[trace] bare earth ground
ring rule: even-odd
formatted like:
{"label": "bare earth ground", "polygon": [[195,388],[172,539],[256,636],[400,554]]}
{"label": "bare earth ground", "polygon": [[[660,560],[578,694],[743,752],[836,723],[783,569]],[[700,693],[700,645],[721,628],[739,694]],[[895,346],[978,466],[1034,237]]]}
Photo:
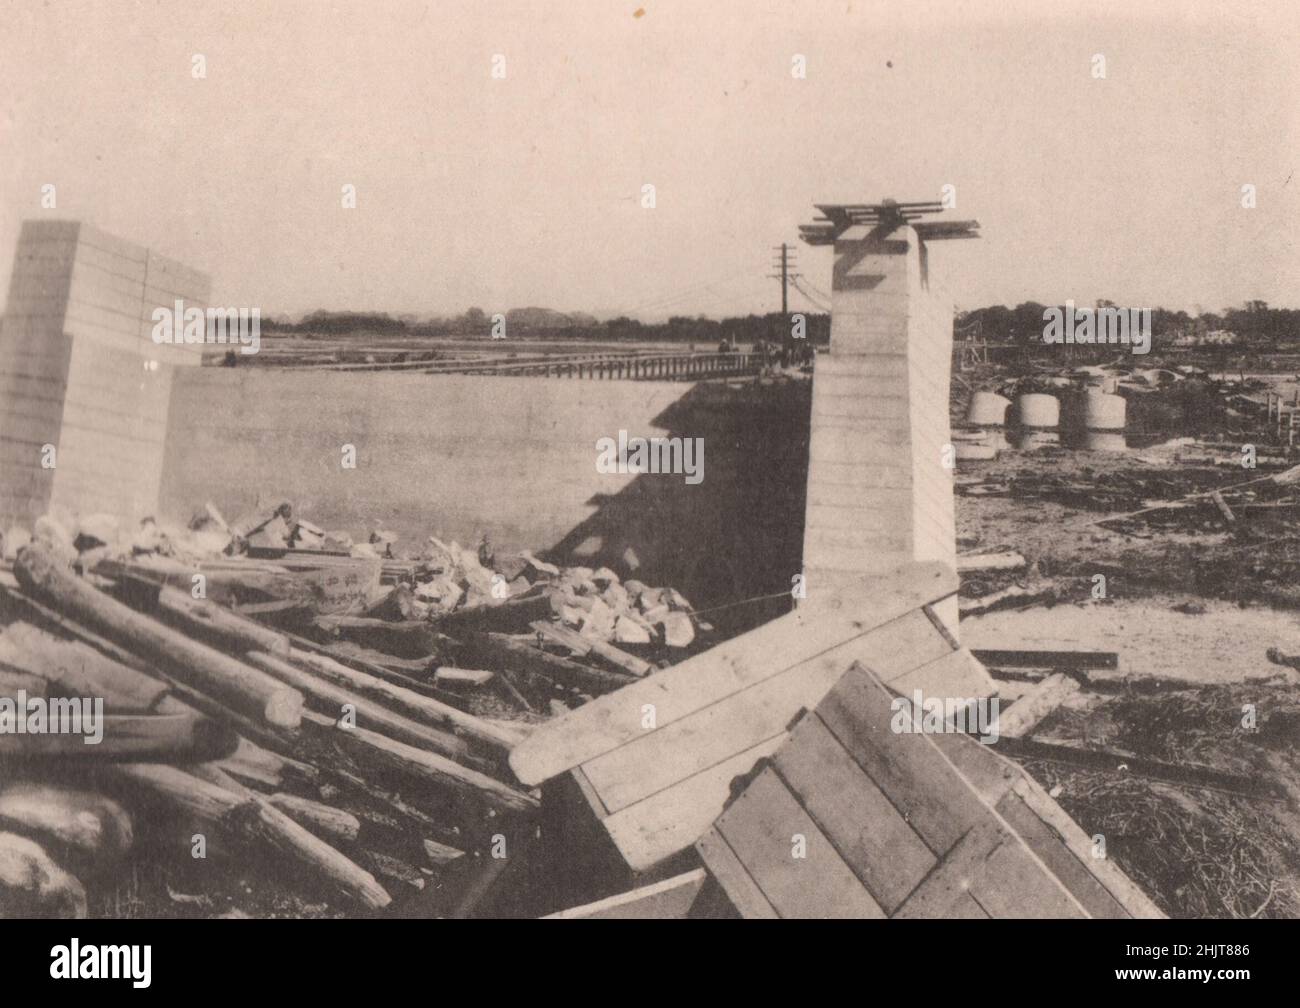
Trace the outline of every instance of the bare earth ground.
{"label": "bare earth ground", "polygon": [[[1230,682],[1280,671],[1264,654],[1269,647],[1300,655],[1300,606],[1292,602],[1291,560],[1282,537],[1259,523],[1233,534],[1226,533],[1207,506],[1176,528],[1154,526],[1142,531],[1140,538],[1091,524],[1112,512],[1100,501],[1096,510],[1018,496],[988,497],[957,496],[957,530],[961,553],[1016,550],[1034,565],[1034,571],[1001,578],[965,577],[963,593],[977,595],[1010,581],[1055,583],[1069,603],[993,612],[963,620],[963,642],[972,647],[1119,651],[1122,669],[1136,673],[1207,682]],[[1115,475],[1186,483],[1186,493],[1257,478],[1260,473],[1227,467],[1211,471],[1168,465],[1157,449],[1121,454],[1054,449],[1049,452],[1004,452],[996,461],[961,465],[958,476],[1000,481],[1049,475],[1092,485]],[[1105,575],[1106,600],[1093,600],[1094,575]]]}
{"label": "bare earth ground", "polygon": [[962,643],[972,648],[1117,651],[1121,670],[1129,673],[1205,683],[1225,683],[1277,676],[1282,670],[1265,657],[1265,648],[1275,646],[1289,654],[1300,654],[1300,618],[1265,606],[1242,607],[1234,603],[1202,599],[1199,603],[1206,611],[1191,615],[1172,608],[1189,602],[1187,594],[1169,594],[1141,600],[1116,600],[999,611],[966,619],[962,624]]}

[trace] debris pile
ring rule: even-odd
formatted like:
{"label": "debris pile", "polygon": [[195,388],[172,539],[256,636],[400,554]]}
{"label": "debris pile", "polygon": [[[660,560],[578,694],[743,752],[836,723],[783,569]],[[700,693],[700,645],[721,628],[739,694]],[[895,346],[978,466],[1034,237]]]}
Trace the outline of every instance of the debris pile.
{"label": "debris pile", "polygon": [[[0,706],[0,765],[13,770],[0,793],[0,914],[80,917],[142,864],[163,869],[167,906],[146,903],[146,914],[210,915],[224,908],[212,893],[207,861],[258,871],[302,894],[288,913],[412,912],[423,916],[466,913],[497,842],[520,842],[536,831],[537,795],[519,785],[505,758],[536,723],[653,672],[703,643],[710,629],[677,591],[622,579],[609,568],[558,567],[530,553],[497,555],[485,538],[474,551],[433,538],[417,556],[395,552],[396,537],[377,528],[362,542],[317,528],[286,505],[232,525],[210,504],[184,529],[148,520],[132,530],[104,514],[73,520],[43,516],[30,531],[6,530],[0,572],[0,695],[15,702]],[[237,916],[258,899],[251,885],[224,909]]]}

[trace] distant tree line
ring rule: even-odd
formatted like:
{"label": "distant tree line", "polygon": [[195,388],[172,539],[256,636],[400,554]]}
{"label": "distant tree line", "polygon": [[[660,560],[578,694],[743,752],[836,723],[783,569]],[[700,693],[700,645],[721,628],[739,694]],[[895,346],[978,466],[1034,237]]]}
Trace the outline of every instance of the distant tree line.
{"label": "distant tree line", "polygon": [[[1160,308],[1151,308],[1151,325],[1154,349],[1167,349],[1179,335],[1191,336],[1225,330],[1236,334],[1238,347],[1269,348],[1300,341],[1300,309],[1271,308],[1265,301],[1253,300],[1218,313],[1204,312],[1197,315]],[[976,332],[985,341],[1023,345],[1042,344],[1045,323],[1044,312],[1051,307],[1035,302],[1024,302],[1011,309],[1000,304],[959,313],[953,326],[958,337]],[[1115,307],[1116,303],[1104,300],[1092,305],[1076,305],[1077,308]],[[1119,307],[1141,308],[1139,304]]]}
{"label": "distant tree line", "polygon": [[[583,313],[563,313],[541,308],[510,309],[504,316],[506,337],[514,339],[677,342],[701,345],[717,345],[725,338],[733,344],[751,344],[762,340],[778,344],[791,339],[797,319],[777,313],[712,319],[705,316],[674,316],[663,322],[647,322],[624,316],[602,321]],[[422,318],[376,313],[314,311],[295,323],[284,319],[263,321],[263,331],[334,337],[354,336],[360,340],[373,335],[420,337],[448,336],[490,339],[494,329],[494,317],[475,307],[460,315],[446,318]],[[827,314],[802,313],[803,335],[817,346],[829,343],[830,320]]]}

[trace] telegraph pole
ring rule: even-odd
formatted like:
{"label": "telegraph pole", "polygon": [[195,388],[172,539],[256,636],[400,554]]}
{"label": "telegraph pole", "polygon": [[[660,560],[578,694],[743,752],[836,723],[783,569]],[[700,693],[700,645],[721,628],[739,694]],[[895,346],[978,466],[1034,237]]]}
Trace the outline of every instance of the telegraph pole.
{"label": "telegraph pole", "polygon": [[773,269],[780,269],[779,273],[770,274],[769,278],[781,280],[782,298],[782,304],[781,311],[783,315],[788,315],[788,288],[790,280],[796,275],[792,271],[794,264],[792,257],[793,250],[788,244],[783,242],[780,246],[774,247],[773,251],[780,254],[779,260],[773,263]]}

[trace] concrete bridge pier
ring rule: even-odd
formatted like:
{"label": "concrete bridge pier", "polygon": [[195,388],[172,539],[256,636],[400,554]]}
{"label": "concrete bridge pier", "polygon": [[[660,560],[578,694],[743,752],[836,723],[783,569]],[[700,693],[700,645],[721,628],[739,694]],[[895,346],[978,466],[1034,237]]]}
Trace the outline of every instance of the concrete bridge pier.
{"label": "concrete bridge pier", "polygon": [[156,513],[159,501],[172,381],[176,368],[199,364],[199,346],[157,346],[151,338],[153,309],[182,299],[187,307],[207,307],[210,278],[181,264],[76,221],[26,221],[18,241],[0,342],[0,532],[16,523],[30,529],[36,518],[48,512],[74,515],[103,510],[129,520]]}
{"label": "concrete bridge pier", "polygon": [[[804,551],[806,590],[810,599],[864,575],[884,571],[906,561],[939,560],[955,568],[956,556],[951,460],[944,454],[951,437],[948,413],[952,328],[952,308],[930,289],[923,232],[902,216],[882,212],[874,219],[855,223],[851,212],[838,218],[831,207],[832,226],[806,238],[813,244],[834,244],[830,353],[819,358],[814,381]],[[955,637],[957,628],[956,598],[945,603],[941,615]],[[937,237],[966,237],[945,231]]]}

